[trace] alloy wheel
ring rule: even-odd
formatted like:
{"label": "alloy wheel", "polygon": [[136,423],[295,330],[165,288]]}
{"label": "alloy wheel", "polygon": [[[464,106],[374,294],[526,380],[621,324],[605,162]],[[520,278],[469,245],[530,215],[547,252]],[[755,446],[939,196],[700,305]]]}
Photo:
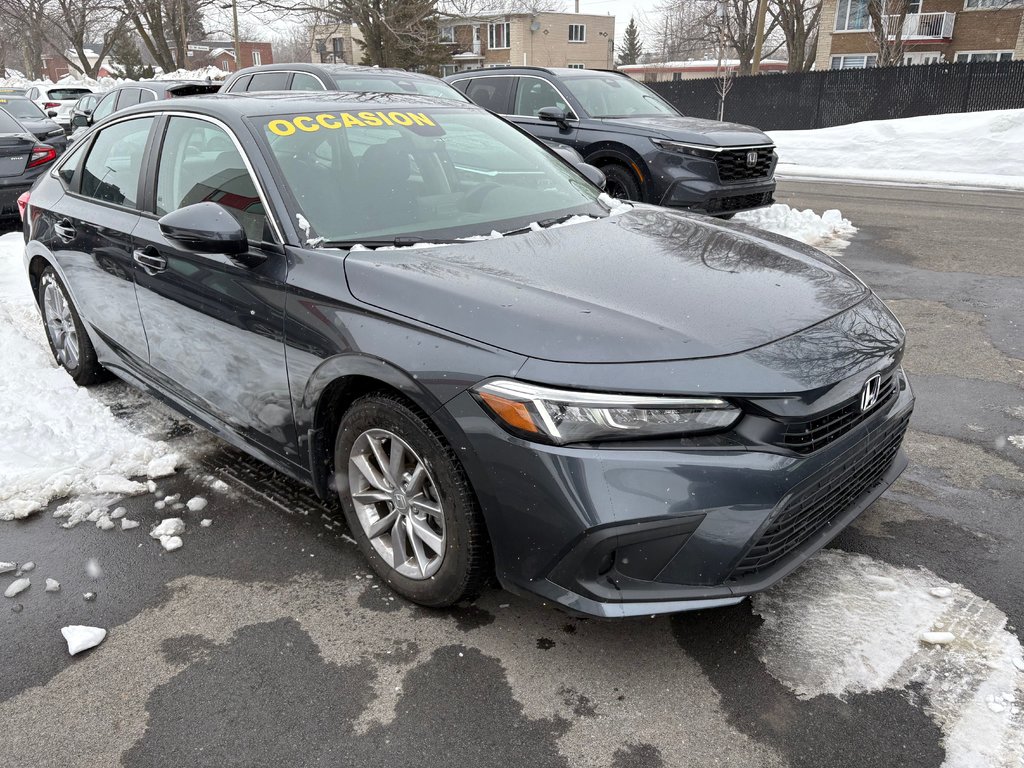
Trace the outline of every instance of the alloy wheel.
{"label": "alloy wheel", "polygon": [[425,580],[433,576],[441,566],[446,548],[444,513],[433,477],[420,456],[403,440],[392,432],[380,429],[370,429],[358,436],[350,452],[348,466],[349,489],[357,517],[370,543],[383,560],[398,573],[413,580]]}
{"label": "alloy wheel", "polygon": [[47,331],[55,351],[58,362],[68,370],[73,370],[78,367],[80,351],[78,335],[69,304],[61,288],[51,276],[47,275],[44,279],[43,310]]}

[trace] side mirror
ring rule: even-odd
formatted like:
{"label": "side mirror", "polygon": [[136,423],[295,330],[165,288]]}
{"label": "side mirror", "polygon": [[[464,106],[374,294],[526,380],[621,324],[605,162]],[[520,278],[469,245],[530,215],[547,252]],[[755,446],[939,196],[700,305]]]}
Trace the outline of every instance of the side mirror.
{"label": "side mirror", "polygon": [[199,252],[225,254],[234,256],[246,253],[248,249],[247,237],[243,229],[236,219],[220,204],[211,202],[201,202],[170,212],[159,219],[158,224],[164,236],[189,250]]}
{"label": "side mirror", "polygon": [[564,129],[568,128],[567,117],[566,111],[560,108],[551,106],[553,107],[543,107],[538,112],[538,118],[545,121],[555,122],[559,127]]}
{"label": "side mirror", "polygon": [[88,127],[91,122],[91,114],[86,114],[80,113],[74,115],[72,119],[72,127]]}
{"label": "side mirror", "polygon": [[586,163],[582,163],[575,166],[578,171],[593,184],[602,190],[605,190],[607,178],[605,174],[597,167]]}
{"label": "side mirror", "polygon": [[47,117],[52,118],[53,118],[57,117],[58,113],[56,110],[48,110],[46,113]]}

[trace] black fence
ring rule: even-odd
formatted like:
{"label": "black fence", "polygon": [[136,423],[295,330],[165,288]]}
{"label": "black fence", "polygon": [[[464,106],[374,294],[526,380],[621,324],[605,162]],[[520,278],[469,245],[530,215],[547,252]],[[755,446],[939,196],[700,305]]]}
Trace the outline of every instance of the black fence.
{"label": "black fence", "polygon": [[[1024,61],[1007,61],[925,65],[736,77],[726,97],[724,120],[753,125],[766,130],[805,129],[828,127],[862,121],[973,111],[1024,108]],[[714,119],[718,116],[718,80],[710,78],[648,84],[686,115]]]}

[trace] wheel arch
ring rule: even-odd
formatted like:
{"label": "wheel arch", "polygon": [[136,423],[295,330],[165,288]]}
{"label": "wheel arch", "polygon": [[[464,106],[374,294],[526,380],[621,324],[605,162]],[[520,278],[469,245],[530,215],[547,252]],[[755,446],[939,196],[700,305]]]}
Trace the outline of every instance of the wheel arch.
{"label": "wheel arch", "polygon": [[586,162],[600,168],[611,163],[615,163],[626,166],[636,177],[644,198],[644,202],[648,202],[650,186],[650,171],[642,156],[627,145],[612,141],[601,141],[588,146],[583,153]]}

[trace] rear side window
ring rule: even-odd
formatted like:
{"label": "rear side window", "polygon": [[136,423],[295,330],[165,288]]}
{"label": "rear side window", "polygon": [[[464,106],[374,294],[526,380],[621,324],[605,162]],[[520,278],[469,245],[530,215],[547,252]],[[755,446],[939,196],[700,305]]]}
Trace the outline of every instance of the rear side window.
{"label": "rear side window", "polygon": [[0,133],[22,133],[26,131],[18,122],[2,109],[2,105],[0,105]]}
{"label": "rear side window", "polygon": [[322,82],[316,77],[307,73],[299,72],[294,74],[291,87],[290,89],[296,91],[322,91],[326,90]]}
{"label": "rear side window", "polygon": [[71,149],[66,158],[58,170],[57,174],[66,187],[70,186],[76,172],[81,164],[81,161],[85,154],[83,148],[87,142],[80,142]]}
{"label": "rear side window", "polygon": [[152,91],[146,90],[140,90],[140,103],[144,103],[156,100],[156,95]]}
{"label": "rear side window", "polygon": [[183,117],[172,117],[169,121],[160,155],[157,182],[156,214],[161,215],[198,202],[216,202],[228,209],[245,230],[248,238],[254,241],[271,240],[266,231],[267,216],[255,184],[230,136],[220,127],[207,121]]}
{"label": "rear side window", "polygon": [[251,80],[251,76],[246,75],[235,81],[228,90],[228,92],[243,92],[247,91]]}
{"label": "rear side window", "polygon": [[254,74],[250,83],[246,90],[251,91],[266,91],[287,90],[290,73],[286,72],[266,72],[264,73]]}
{"label": "rear side window", "polygon": [[125,88],[119,94],[117,104],[117,109],[120,110],[140,103],[141,91],[137,88]]}
{"label": "rear side window", "polygon": [[80,194],[98,201],[131,208],[137,208],[139,182],[147,140],[154,118],[146,117],[117,123],[99,131],[91,146],[83,167]]}
{"label": "rear side window", "polygon": [[477,104],[496,113],[503,114],[508,113],[511,92],[514,81],[514,77],[494,76],[473,79],[466,90],[466,95]]}

